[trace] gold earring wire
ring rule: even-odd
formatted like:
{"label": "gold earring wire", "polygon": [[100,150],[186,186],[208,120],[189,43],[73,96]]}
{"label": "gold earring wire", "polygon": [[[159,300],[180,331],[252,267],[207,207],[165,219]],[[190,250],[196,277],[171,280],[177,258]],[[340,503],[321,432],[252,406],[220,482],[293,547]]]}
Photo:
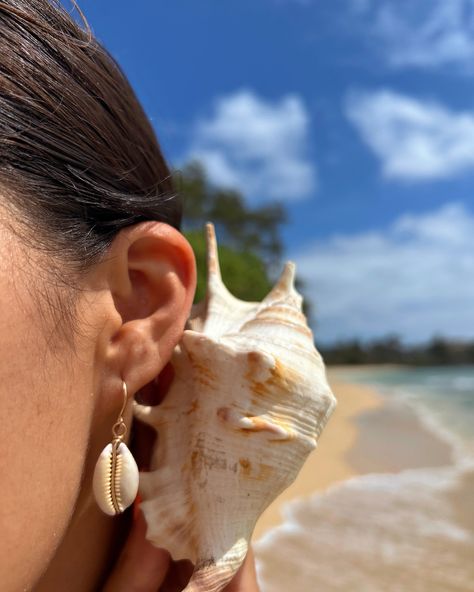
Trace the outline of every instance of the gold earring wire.
{"label": "gold earring wire", "polygon": [[112,428],[113,439],[103,450],[96,464],[93,480],[93,489],[96,501],[103,512],[110,515],[115,515],[121,513],[132,504],[137,495],[139,479],[138,467],[132,454],[123,440],[127,432],[127,427],[122,417],[128,401],[127,384],[122,379],[123,403],[117,419]]}
{"label": "gold earring wire", "polygon": [[122,380],[123,401],[121,409],[119,413],[118,418],[112,429],[112,433],[114,437],[113,442],[118,441],[118,445],[122,441],[125,436],[127,432],[127,428],[123,418],[123,414],[125,410],[128,400],[128,394],[126,382]]}

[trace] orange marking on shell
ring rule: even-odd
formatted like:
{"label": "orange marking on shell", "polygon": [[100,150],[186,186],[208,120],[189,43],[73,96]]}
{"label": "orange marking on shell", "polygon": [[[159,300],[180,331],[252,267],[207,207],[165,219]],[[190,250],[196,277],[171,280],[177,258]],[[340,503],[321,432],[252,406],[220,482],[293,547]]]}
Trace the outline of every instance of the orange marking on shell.
{"label": "orange marking on shell", "polygon": [[293,371],[288,367],[283,365],[278,359],[275,359],[275,367],[269,368],[270,376],[264,381],[256,380],[254,375],[258,370],[258,360],[260,356],[255,352],[248,353],[249,368],[245,375],[245,379],[249,382],[250,389],[256,396],[263,397],[269,395],[273,396],[281,390],[284,397],[292,396],[291,386],[298,383],[299,379],[298,374]]}
{"label": "orange marking on shell", "polygon": [[251,471],[251,463],[249,459],[245,458],[239,458],[239,463],[242,469],[242,474],[246,476],[250,475]]}
{"label": "orange marking on shell", "polygon": [[261,370],[260,366],[262,358],[262,355],[254,351],[252,351],[247,354],[248,369],[244,376],[244,377],[249,383],[250,388],[253,393],[258,396],[263,396],[269,393],[268,387],[266,383],[267,381],[263,382],[256,379],[255,376]]}
{"label": "orange marking on shell", "polygon": [[213,387],[213,383],[205,378],[201,376],[197,376],[196,379],[196,381],[202,385],[209,387]]}
{"label": "orange marking on shell", "polygon": [[289,366],[284,365],[276,358],[274,368],[270,368],[271,377],[267,380],[268,388],[273,392],[280,390],[282,392],[284,397],[289,398],[293,396],[293,388],[301,381],[301,376],[290,368]]}
{"label": "orange marking on shell", "polygon": [[189,408],[185,413],[187,414],[185,415],[190,415],[196,412],[199,408],[199,400],[196,398],[191,401],[191,404]]}
{"label": "orange marking on shell", "polygon": [[250,384],[251,391],[256,395],[263,397],[264,396],[270,394],[270,390],[267,382],[252,381]]}
{"label": "orange marking on shell", "polygon": [[191,455],[191,469],[194,475],[196,476],[201,472],[200,454],[198,450],[194,450]]}
{"label": "orange marking on shell", "polygon": [[196,357],[192,352],[188,350],[187,354],[193,368],[197,372],[199,376],[207,378],[210,382],[216,380],[216,376],[208,366],[203,364],[203,363],[196,359]]}
{"label": "orange marking on shell", "polygon": [[274,473],[274,471],[273,467],[267,464],[261,463],[259,465],[259,471],[256,477],[256,479],[258,479],[262,480],[266,479]]}

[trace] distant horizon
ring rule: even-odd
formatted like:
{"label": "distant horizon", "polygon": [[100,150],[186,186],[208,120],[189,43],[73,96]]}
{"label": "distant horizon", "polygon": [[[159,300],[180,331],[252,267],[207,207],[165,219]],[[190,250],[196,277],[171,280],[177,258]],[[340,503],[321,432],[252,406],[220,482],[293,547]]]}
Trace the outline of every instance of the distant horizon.
{"label": "distant horizon", "polygon": [[323,356],[327,365],[363,365],[398,364],[410,366],[435,366],[474,365],[474,339],[461,341],[445,339],[439,336],[425,342],[413,343],[404,343],[393,336],[364,342],[356,339],[341,341],[331,344],[322,344],[315,341],[316,346]]}
{"label": "distant horizon", "polygon": [[[434,335],[430,338],[417,341],[408,341],[400,339],[400,345],[403,347],[422,347],[439,340],[454,345],[466,346],[467,345],[474,345],[474,335],[470,338],[461,338],[449,337],[441,335]],[[340,339],[333,341],[323,341],[317,339],[317,335],[313,330],[313,334],[317,342],[318,346],[331,347],[341,343],[345,343],[358,342],[364,346],[371,345],[378,343],[382,343],[394,337],[393,335],[389,333],[376,337],[362,339],[356,336]]]}

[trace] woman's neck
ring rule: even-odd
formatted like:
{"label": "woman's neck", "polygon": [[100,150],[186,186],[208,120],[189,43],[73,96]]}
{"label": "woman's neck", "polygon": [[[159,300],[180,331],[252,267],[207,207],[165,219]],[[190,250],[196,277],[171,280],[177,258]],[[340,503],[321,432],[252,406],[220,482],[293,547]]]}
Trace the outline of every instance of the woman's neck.
{"label": "woman's neck", "polygon": [[100,511],[91,493],[78,500],[75,512],[67,530],[57,549],[53,559],[35,587],[35,592],[94,592],[101,589],[105,579],[112,568],[129,531],[131,524],[131,510],[120,516],[114,517],[107,516]]}

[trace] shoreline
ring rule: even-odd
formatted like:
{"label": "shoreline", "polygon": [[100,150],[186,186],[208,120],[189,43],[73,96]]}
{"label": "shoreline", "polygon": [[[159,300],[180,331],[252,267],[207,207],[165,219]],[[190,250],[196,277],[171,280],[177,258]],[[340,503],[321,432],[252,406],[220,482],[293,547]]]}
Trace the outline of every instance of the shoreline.
{"label": "shoreline", "polygon": [[329,382],[338,401],[338,406],[322,434],[318,447],[310,456],[292,487],[285,491],[262,516],[253,538],[258,580],[264,592],[278,592],[282,590],[347,592],[352,589],[396,591],[403,589],[438,592],[471,590],[474,577],[474,515],[472,504],[474,493],[474,462],[459,463],[453,443],[431,418],[429,411],[412,404],[392,390],[351,383],[351,376],[334,368],[328,371]]}
{"label": "shoreline", "polygon": [[391,401],[371,386],[352,382],[344,376],[344,367],[331,367],[327,372],[329,383],[338,403],[334,412],[320,438],[316,450],[311,453],[294,483],[286,490],[267,508],[258,521],[252,539],[254,543],[269,531],[283,523],[282,505],[296,499],[303,499],[325,491],[331,486],[357,476],[372,473],[397,473],[406,469],[437,467],[449,465],[455,462],[453,449],[446,441],[429,429],[413,410],[402,403]]}
{"label": "shoreline", "polygon": [[377,410],[384,405],[384,398],[374,389],[367,386],[346,382],[338,377],[338,367],[329,368],[327,373],[329,383],[338,403],[334,412],[322,433],[316,449],[311,453],[294,483],[281,494],[265,511],[258,520],[252,539],[254,543],[271,529],[284,522],[281,511],[283,504],[297,498],[306,498],[317,492],[322,492],[332,485],[363,473],[352,466],[347,459],[350,452],[355,446],[359,433],[359,429],[356,419],[364,413]]}

